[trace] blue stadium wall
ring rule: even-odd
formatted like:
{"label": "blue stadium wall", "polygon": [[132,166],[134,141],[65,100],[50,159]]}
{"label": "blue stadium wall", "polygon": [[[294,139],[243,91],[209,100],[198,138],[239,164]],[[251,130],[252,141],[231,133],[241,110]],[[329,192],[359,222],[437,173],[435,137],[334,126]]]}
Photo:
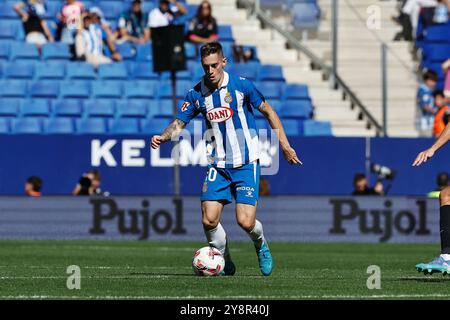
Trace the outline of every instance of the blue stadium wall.
{"label": "blue stadium wall", "polygon": [[[35,135],[0,135],[0,195],[22,195],[25,180],[28,176],[35,175],[40,176],[44,180],[43,194],[48,195],[66,195],[70,194],[82,173],[90,169],[99,169],[102,175],[102,188],[114,195],[172,195],[173,170],[170,166],[170,144],[164,145],[159,156],[151,151],[149,144],[150,138],[141,136]],[[430,161],[417,169],[410,166],[417,153],[431,144],[432,139],[375,138],[371,139],[361,138],[304,137],[290,139],[292,144],[304,162],[304,166],[290,166],[280,158],[278,174],[265,177],[270,181],[272,195],[349,195],[352,191],[352,178],[355,172],[365,172],[366,141],[370,144],[372,162],[378,163],[397,170],[397,175],[390,190],[389,195],[424,195],[435,188],[435,177],[439,172],[449,170],[450,154],[445,149],[440,152]],[[181,189],[183,195],[199,195],[206,170],[202,165],[188,165],[181,168]],[[92,152],[97,147],[108,149],[111,155],[108,164],[104,157],[98,158],[96,164]],[[377,175],[371,174],[371,182],[375,181]],[[125,144],[131,152],[124,153]]]}

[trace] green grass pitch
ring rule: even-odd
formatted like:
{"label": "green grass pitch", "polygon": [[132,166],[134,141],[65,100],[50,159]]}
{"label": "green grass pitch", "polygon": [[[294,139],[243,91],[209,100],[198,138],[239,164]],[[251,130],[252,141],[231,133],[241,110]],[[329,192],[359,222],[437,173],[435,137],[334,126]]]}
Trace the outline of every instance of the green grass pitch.
{"label": "green grass pitch", "polygon": [[[234,277],[196,277],[192,270],[191,263],[194,251],[206,244],[192,242],[84,241],[0,241],[0,299],[196,299],[359,299],[363,298],[390,299],[450,299],[450,277],[439,274],[428,276],[417,273],[414,267],[416,263],[429,260],[439,253],[438,245],[351,244],[336,244],[270,243],[276,266],[271,277],[260,276],[255,252],[250,242],[234,242],[230,244],[232,256],[238,270]],[[81,290],[68,290],[66,284],[68,276],[66,272],[69,265],[78,265],[81,269]],[[369,290],[366,285],[368,276],[367,267],[371,265],[378,265],[381,269],[381,289]]]}

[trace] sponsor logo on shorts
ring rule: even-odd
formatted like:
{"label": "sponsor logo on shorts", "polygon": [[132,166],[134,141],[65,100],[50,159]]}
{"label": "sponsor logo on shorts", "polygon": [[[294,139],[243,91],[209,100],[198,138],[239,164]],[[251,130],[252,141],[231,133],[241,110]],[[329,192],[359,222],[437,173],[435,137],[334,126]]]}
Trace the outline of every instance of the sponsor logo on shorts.
{"label": "sponsor logo on shorts", "polygon": [[250,187],[239,187],[235,190],[240,191],[245,191],[246,193],[245,197],[251,197],[255,196],[253,194],[254,190],[255,192],[254,188]]}
{"label": "sponsor logo on shorts", "polygon": [[203,194],[205,192],[207,192],[208,188],[206,180],[203,185],[202,190]]}
{"label": "sponsor logo on shorts", "polygon": [[223,122],[229,120],[232,116],[234,111],[230,108],[224,107],[217,107],[207,112],[207,117],[208,121],[218,123]]}

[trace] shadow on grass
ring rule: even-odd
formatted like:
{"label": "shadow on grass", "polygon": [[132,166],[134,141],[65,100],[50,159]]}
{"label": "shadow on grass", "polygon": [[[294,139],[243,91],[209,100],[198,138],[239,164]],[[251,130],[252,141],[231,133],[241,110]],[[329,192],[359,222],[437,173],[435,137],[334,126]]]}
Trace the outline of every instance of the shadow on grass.
{"label": "shadow on grass", "polygon": [[431,283],[435,283],[450,282],[450,278],[444,278],[441,276],[440,278],[429,276],[423,276],[421,277],[406,277],[395,279],[392,280],[397,281],[401,281],[405,282],[407,281],[414,282]]}

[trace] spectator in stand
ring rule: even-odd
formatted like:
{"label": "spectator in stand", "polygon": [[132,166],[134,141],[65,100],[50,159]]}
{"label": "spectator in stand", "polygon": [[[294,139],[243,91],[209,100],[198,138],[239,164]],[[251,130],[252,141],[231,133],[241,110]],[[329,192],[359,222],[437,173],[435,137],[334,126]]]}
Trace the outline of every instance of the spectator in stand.
{"label": "spectator in stand", "polygon": [[118,33],[117,42],[122,43],[128,41],[137,44],[142,44],[150,40],[149,31],[146,27],[146,21],[144,12],[142,10],[141,0],[133,0],[131,7],[127,12],[122,13],[119,19],[118,24]]}
{"label": "spectator in stand", "polygon": [[356,173],[353,180],[354,191],[353,191],[352,195],[357,196],[361,196],[376,195],[380,196],[384,194],[383,187],[383,183],[382,185],[381,181],[377,181],[374,187],[372,188],[369,187],[367,179],[364,173]]}
{"label": "spectator in stand", "polygon": [[59,20],[57,36],[57,40],[59,40],[62,42],[67,43],[72,45],[75,41],[75,37],[77,33],[77,30],[82,29],[82,15],[85,11],[85,7],[82,2],[75,0],[66,0],[66,2],[63,6],[60,12],[57,16],[58,21]]}
{"label": "spectator in stand", "polygon": [[114,36],[113,30],[112,30],[110,25],[104,18],[104,17],[103,13],[99,7],[92,7],[89,11],[92,17],[93,23],[93,24],[101,26],[101,29],[105,32],[108,37],[113,38]]}
{"label": "spectator in stand", "polygon": [[[86,14],[83,18],[83,28],[78,31],[76,38],[76,47],[75,45],[76,56],[78,60],[84,60],[88,63],[92,64],[96,69],[99,64],[111,63],[112,59],[119,62],[122,58],[120,54],[116,50],[112,39],[102,30],[100,25],[94,23],[93,18],[91,14]],[[111,52],[111,59],[103,54],[103,41],[105,40]]]}
{"label": "spectator in stand", "polygon": [[444,95],[443,91],[435,91],[433,95],[435,107],[437,111],[435,115],[434,122],[433,133],[435,137],[439,137],[442,132],[447,124],[449,120],[450,114],[450,108],[447,100]]}
{"label": "spectator in stand", "polygon": [[20,2],[15,5],[14,9],[22,19],[24,29],[26,36],[26,42],[36,44],[39,49],[43,45],[48,42],[54,42],[54,38],[49,29],[46,21],[42,18],[46,11],[45,4],[43,0],[29,0],[26,2]]}
{"label": "spectator in stand", "polygon": [[207,1],[203,1],[198,7],[196,16],[190,21],[188,37],[189,41],[202,44],[218,40],[218,28],[216,20],[212,15],[212,11],[211,4]]}
{"label": "spectator in stand", "polygon": [[25,187],[25,193],[27,196],[34,197],[39,197],[43,194],[41,194],[42,184],[42,179],[36,176],[31,176],[26,180]]}
{"label": "spectator in stand", "polygon": [[447,97],[445,98],[450,98],[450,59],[448,59],[442,64],[442,68],[445,76],[444,85],[444,95]]}
{"label": "spectator in stand", "polygon": [[101,181],[101,176],[99,170],[91,170],[84,174],[80,178],[78,183],[71,194],[76,195],[103,195],[108,196],[110,192],[104,192],[100,189]]}
{"label": "spectator in stand", "polygon": [[159,7],[154,9],[150,11],[148,18],[148,22],[147,27],[150,28],[164,27],[173,24],[175,18],[179,16],[185,15],[187,12],[186,8],[181,3],[176,0],[159,0]]}
{"label": "spectator in stand", "polygon": [[430,7],[436,7],[439,3],[435,0],[407,0],[403,6],[402,9],[402,13],[407,16],[409,17],[412,29],[412,36],[416,34],[417,27],[421,8]]}
{"label": "spectator in stand", "polygon": [[433,22],[436,23],[447,23],[449,19],[449,15],[450,1],[446,0],[437,0],[438,3],[435,9],[433,17]]}
{"label": "spectator in stand", "polygon": [[435,89],[438,77],[434,71],[429,70],[424,73],[423,78],[423,83],[419,87],[417,93],[417,108],[420,115],[420,119],[418,125],[418,130],[422,136],[430,136],[433,125],[434,119],[434,115],[436,111],[433,100],[433,90]]}

